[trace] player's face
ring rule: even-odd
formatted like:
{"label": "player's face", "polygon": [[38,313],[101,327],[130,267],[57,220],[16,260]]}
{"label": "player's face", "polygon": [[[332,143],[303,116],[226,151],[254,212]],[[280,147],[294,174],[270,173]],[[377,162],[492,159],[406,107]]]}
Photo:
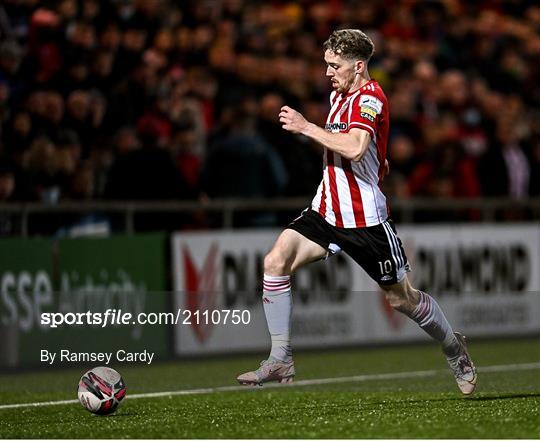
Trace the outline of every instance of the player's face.
{"label": "player's face", "polygon": [[333,89],[340,93],[347,93],[354,83],[356,78],[355,65],[354,61],[349,60],[340,56],[329,50],[325,51],[324,59],[327,65],[326,75],[331,80]]}

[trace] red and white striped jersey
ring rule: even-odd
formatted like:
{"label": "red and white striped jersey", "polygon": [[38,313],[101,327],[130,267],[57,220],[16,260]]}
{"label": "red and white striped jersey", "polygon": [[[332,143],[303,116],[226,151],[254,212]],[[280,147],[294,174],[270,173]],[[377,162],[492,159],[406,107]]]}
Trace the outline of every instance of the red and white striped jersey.
{"label": "red and white striped jersey", "polygon": [[386,199],[378,185],[383,175],[386,156],[389,127],[389,115],[387,99],[378,83],[372,79],[357,91],[346,94],[339,94],[334,91],[330,97],[330,110],[325,128],[330,131],[346,133],[352,128],[358,128],[368,131],[371,137],[367,152],[359,162],[351,161],[328,149],[324,148],[324,164],[323,177],[312,203],[312,209],[321,214],[327,222],[334,226],[344,228],[354,228],[374,226],[384,222],[388,216]]}

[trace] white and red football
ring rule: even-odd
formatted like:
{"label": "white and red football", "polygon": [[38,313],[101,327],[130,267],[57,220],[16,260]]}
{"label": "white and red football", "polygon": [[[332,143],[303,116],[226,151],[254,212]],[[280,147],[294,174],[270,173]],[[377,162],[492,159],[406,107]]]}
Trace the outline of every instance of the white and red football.
{"label": "white and red football", "polygon": [[113,413],[121,403],[126,394],[126,386],[121,376],[116,370],[106,367],[96,367],[85,373],[80,379],[78,387],[78,399],[84,408],[93,413],[101,415],[105,415]]}

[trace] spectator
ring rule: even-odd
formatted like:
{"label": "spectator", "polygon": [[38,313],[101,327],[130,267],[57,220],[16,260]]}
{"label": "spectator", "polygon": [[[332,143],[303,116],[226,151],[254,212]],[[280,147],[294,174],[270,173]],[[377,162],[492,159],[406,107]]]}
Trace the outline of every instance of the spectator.
{"label": "spectator", "polygon": [[16,189],[15,168],[10,159],[5,157],[0,157],[0,202],[5,202],[12,201],[16,200]]}
{"label": "spectator", "polygon": [[40,201],[46,203],[55,203],[60,199],[61,189],[57,177],[58,165],[55,146],[49,138],[42,136],[34,140],[29,150],[25,152],[24,165],[28,177],[30,196],[32,200]]}
{"label": "spectator", "polygon": [[431,157],[421,162],[413,171],[409,179],[409,188],[410,194],[415,195],[439,198],[470,197],[478,197],[480,194],[480,185],[476,171],[474,162],[464,154],[460,145],[453,142],[446,142],[433,152]]}
{"label": "spectator", "polygon": [[[320,179],[321,170],[319,149],[315,146],[306,145],[305,141],[289,132],[282,130],[277,117],[280,109],[285,103],[281,94],[269,93],[262,97],[259,109],[258,129],[261,135],[279,155],[286,170],[295,170],[295,174],[289,174],[288,183],[282,194],[289,196],[300,196],[308,194],[317,186]],[[311,120],[320,122],[320,118],[312,112],[306,112],[306,116]]]}
{"label": "spectator", "polygon": [[100,127],[106,111],[106,104],[104,98],[98,93],[93,93],[82,90],[76,90],[69,94],[66,103],[66,118],[65,125],[73,129],[79,136],[83,150],[83,157],[87,157],[89,151],[94,144],[97,132],[96,129]]}
{"label": "spectator", "polygon": [[483,194],[491,196],[504,196],[518,199],[528,197],[529,191],[531,172],[529,161],[523,149],[519,138],[518,127],[514,122],[513,117],[509,120],[504,115],[498,122],[496,133],[496,138],[492,148],[486,154],[481,162],[479,168],[482,181]]}
{"label": "spectator", "polygon": [[94,171],[91,166],[88,164],[80,167],[73,173],[70,185],[70,198],[77,200],[89,200],[93,198],[95,194],[95,178]]}
{"label": "spectator", "polygon": [[410,196],[410,190],[407,181],[409,177],[414,169],[416,160],[414,144],[412,139],[405,135],[399,135],[392,138],[389,148],[389,161],[391,164],[391,173],[385,177],[382,184],[384,191],[401,198],[406,198]]}
{"label": "spectator", "polygon": [[[277,153],[255,130],[256,121],[253,111],[248,109],[248,104],[244,103],[233,113],[231,131],[222,138],[210,149],[202,170],[201,186],[204,192],[211,198],[222,197],[236,197],[245,198],[278,196],[285,190],[288,178],[287,172],[281,159]],[[248,225],[259,225],[272,224],[275,218],[271,215],[263,214],[242,220]]]}
{"label": "spectator", "polygon": [[142,135],[142,145],[135,147],[116,159],[109,172],[107,186],[105,190],[105,198],[117,200],[145,200],[149,201],[171,199],[188,199],[194,196],[178,171],[168,151],[156,146],[159,128],[154,125],[148,125]]}
{"label": "spectator", "polygon": [[27,112],[22,111],[13,115],[5,124],[3,133],[2,142],[3,150],[5,154],[10,156],[14,161],[20,165],[22,164],[22,155],[30,146],[33,137],[32,130],[32,120],[30,114]]}
{"label": "spectator", "polygon": [[[10,202],[14,202],[19,200],[16,175],[16,167],[9,158],[0,156],[0,203]],[[2,210],[0,213],[0,236],[6,236],[15,233],[18,227],[18,216],[13,213],[6,212]]]}
{"label": "spectator", "polygon": [[18,82],[16,76],[22,61],[23,51],[19,44],[13,40],[5,40],[0,43],[0,81],[6,84],[8,88],[15,88]]}
{"label": "spectator", "polygon": [[186,123],[177,125],[174,129],[171,144],[171,150],[172,154],[175,159],[176,166],[185,181],[194,193],[198,193],[199,177],[202,164],[202,156],[198,154],[197,137],[197,131],[195,125],[186,120]]}

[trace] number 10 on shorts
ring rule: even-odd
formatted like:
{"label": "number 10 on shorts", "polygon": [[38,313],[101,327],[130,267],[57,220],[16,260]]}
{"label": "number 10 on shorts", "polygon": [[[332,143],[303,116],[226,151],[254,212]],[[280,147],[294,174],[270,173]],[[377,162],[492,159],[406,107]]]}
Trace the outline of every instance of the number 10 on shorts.
{"label": "number 10 on shorts", "polygon": [[392,264],[390,260],[386,260],[383,262],[384,261],[380,261],[378,262],[380,269],[382,275],[386,274],[390,274],[392,270]]}

